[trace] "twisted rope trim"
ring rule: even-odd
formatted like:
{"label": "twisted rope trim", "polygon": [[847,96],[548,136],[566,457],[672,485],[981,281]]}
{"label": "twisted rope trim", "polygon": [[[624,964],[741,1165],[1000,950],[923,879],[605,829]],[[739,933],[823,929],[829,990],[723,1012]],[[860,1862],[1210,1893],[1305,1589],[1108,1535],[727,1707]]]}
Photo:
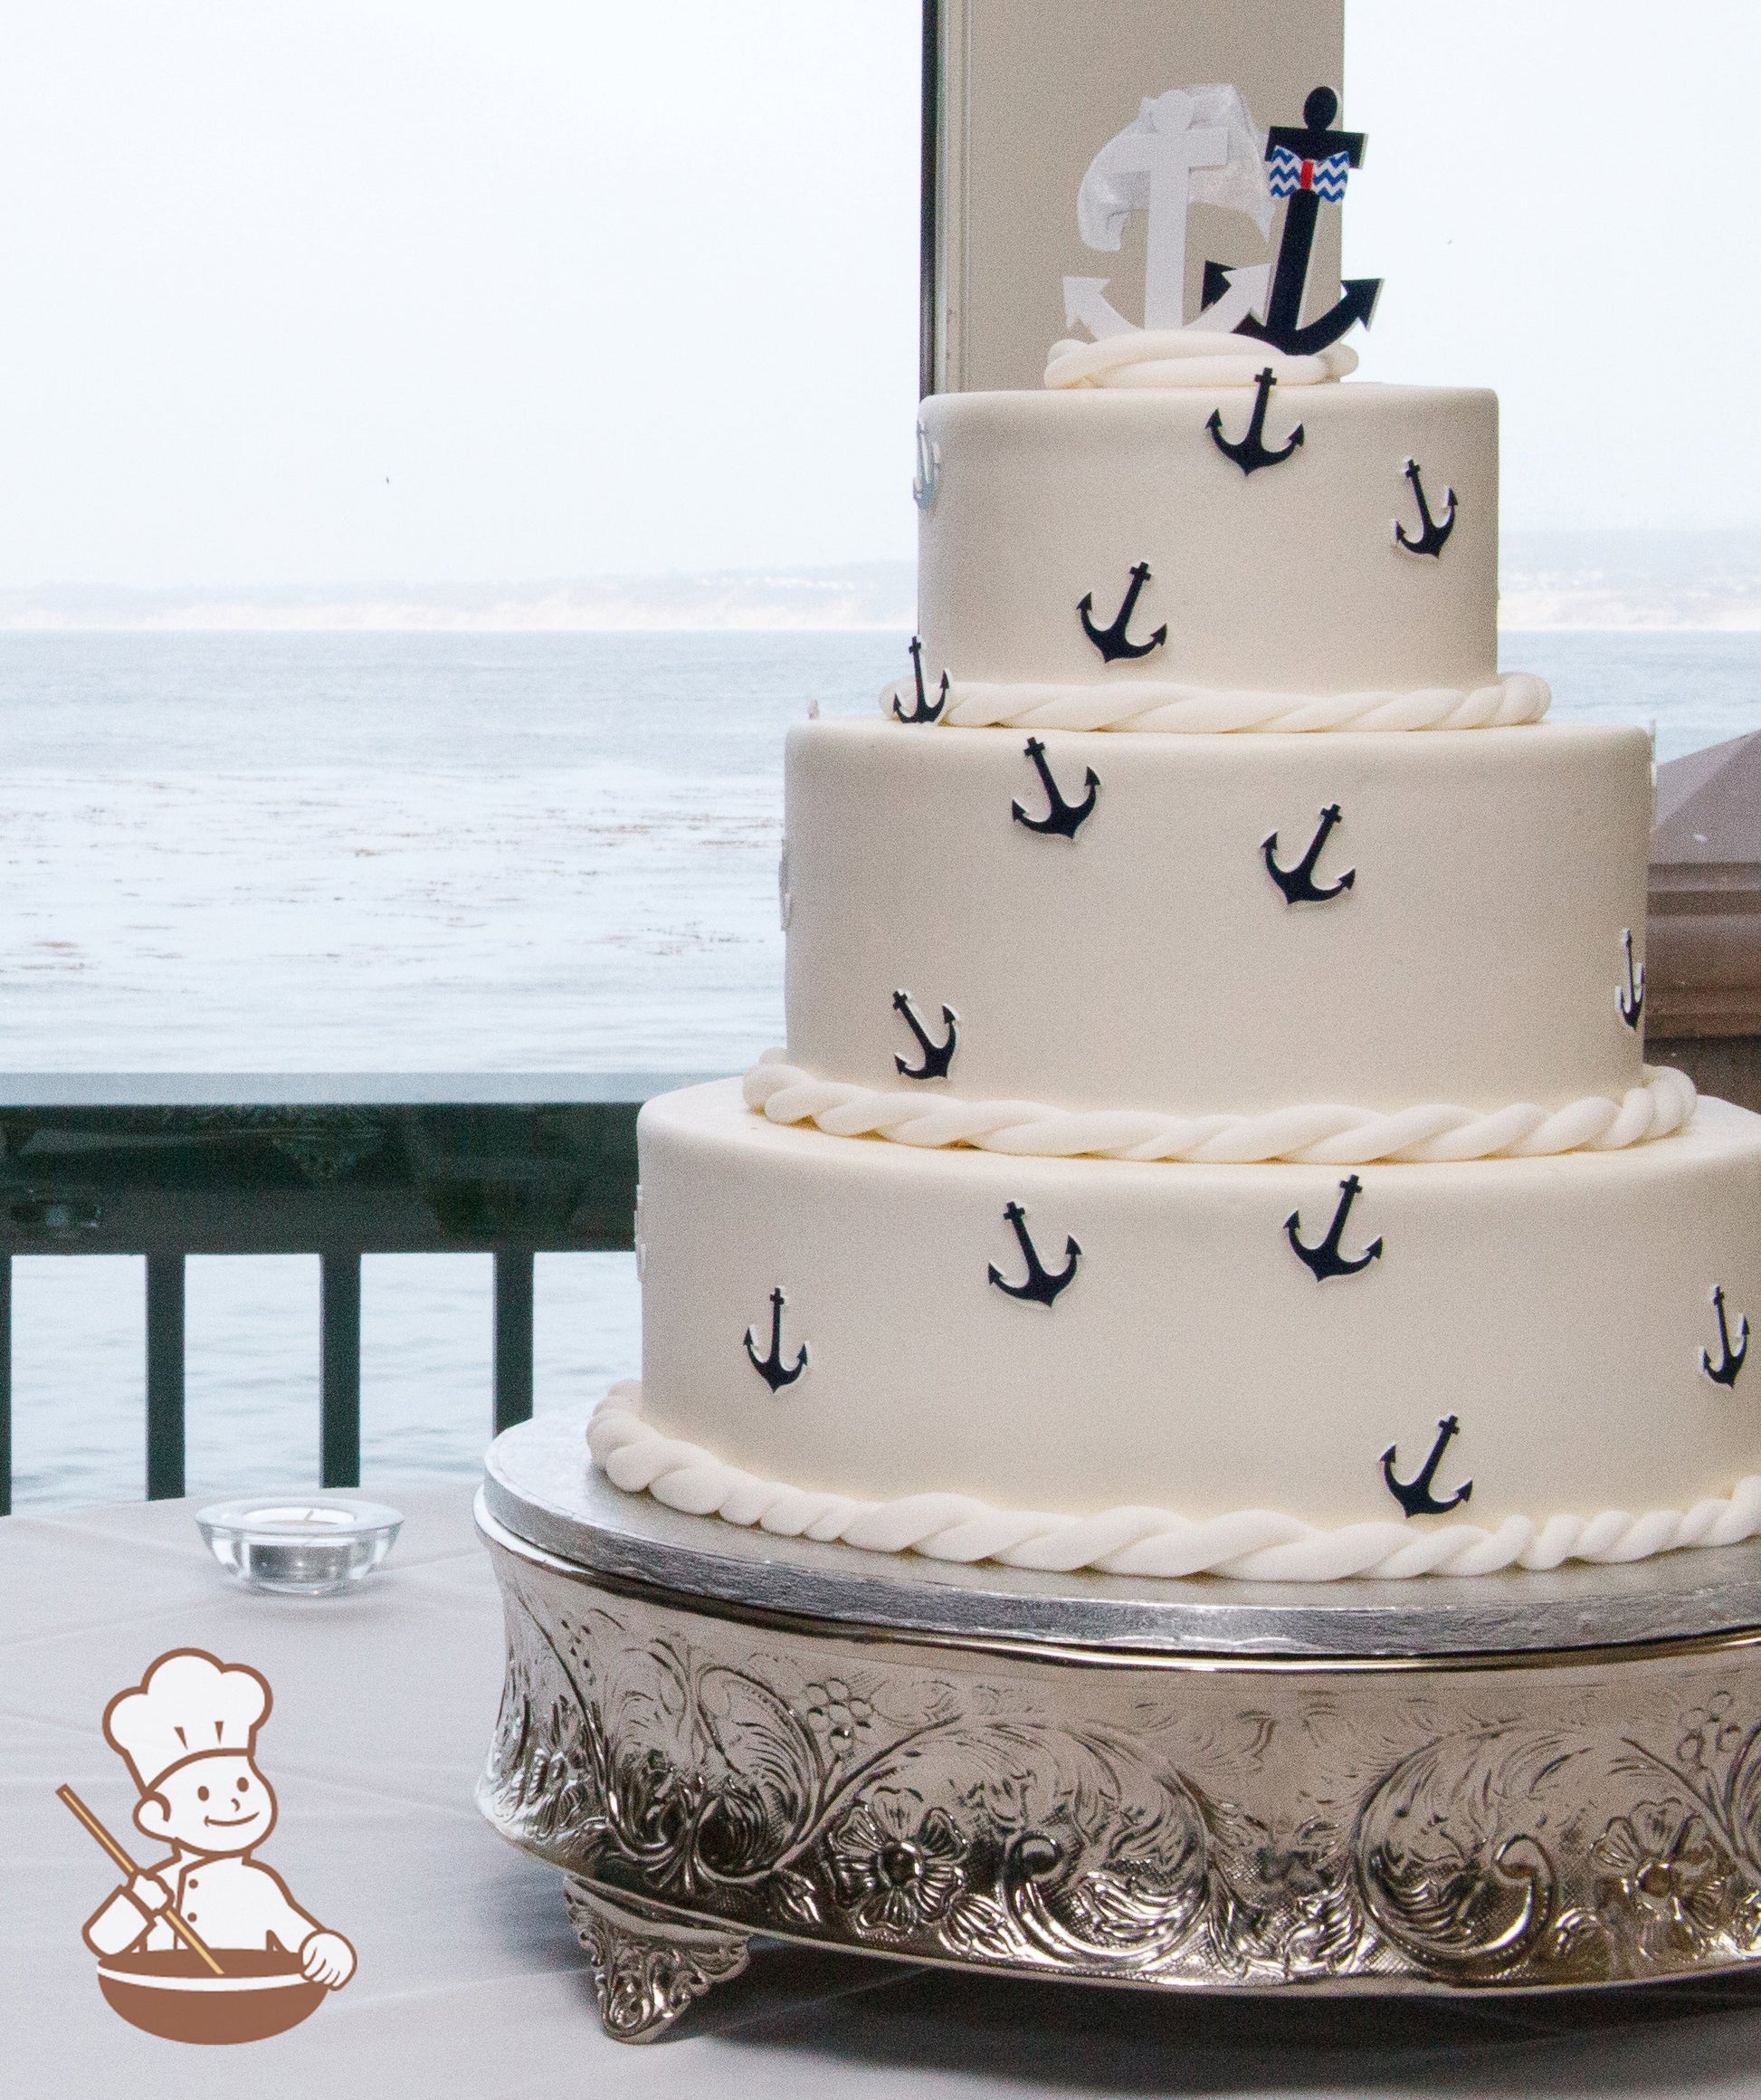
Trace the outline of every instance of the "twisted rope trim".
{"label": "twisted rope trim", "polygon": [[772,1050],[745,1074],[741,1088],[747,1106],[785,1126],[807,1122],[833,1136],[875,1137],[925,1149],[963,1146],[997,1153],[1043,1158],[1092,1157],[1145,1162],[1366,1164],[1380,1161],[1447,1162],[1619,1150],[1680,1130],[1695,1112],[1697,1091],[1688,1075],[1671,1068],[1644,1067],[1645,1082],[1617,1100],[1592,1095],[1553,1112],[1525,1102],[1488,1113],[1446,1105],[1423,1105],[1391,1113],[1333,1105],[1300,1105],[1260,1115],[1177,1116],[1153,1111],[1058,1111],[1023,1101],[966,1102],[944,1096],[933,1098],[823,1080],[787,1063],[785,1052]]}
{"label": "twisted rope trim", "polygon": [[[1551,691],[1544,680],[1528,673],[1513,673],[1472,692],[1437,688],[1410,692],[1374,692],[1309,697],[1288,693],[1235,692],[1145,680],[1126,685],[988,684],[950,680],[947,702],[938,721],[943,725],[1168,733],[1377,731],[1466,730],[1538,722],[1550,707]],[[894,702],[909,717],[916,706],[914,680],[902,678],[882,688],[880,702],[883,715],[895,720]]]}
{"label": "twisted rope trim", "polygon": [[1135,330],[1089,343],[1068,338],[1052,345],[1042,381],[1047,389],[1115,388],[1250,388],[1268,368],[1280,385],[1301,387],[1341,380],[1358,368],[1356,349],[1338,342],[1312,356],[1292,356],[1251,338],[1193,326],[1176,330]]}
{"label": "twisted rope trim", "polygon": [[622,1491],[650,1494],[669,1508],[772,1533],[962,1563],[991,1560],[1011,1567],[1173,1578],[1205,1573],[1248,1580],[1405,1580],[1426,1574],[1479,1576],[1513,1567],[1544,1571],[1570,1560],[1618,1564],[1689,1547],[1736,1544],[1761,1532],[1761,1476],[1745,1476],[1728,1499],[1709,1498],[1689,1511],[1605,1512],[1590,1518],[1558,1514],[1540,1524],[1512,1515],[1494,1532],[1466,1523],[1415,1533],[1400,1522],[1366,1522],[1328,1530],[1271,1511],[1252,1510],[1197,1522],[1151,1507],[1126,1506],[1083,1518],[1000,1510],[964,1495],[938,1493],[871,1503],[770,1482],[724,1463],[697,1445],[668,1437],[643,1419],[640,1383],[614,1386],[596,1408],[586,1431],[591,1458]]}

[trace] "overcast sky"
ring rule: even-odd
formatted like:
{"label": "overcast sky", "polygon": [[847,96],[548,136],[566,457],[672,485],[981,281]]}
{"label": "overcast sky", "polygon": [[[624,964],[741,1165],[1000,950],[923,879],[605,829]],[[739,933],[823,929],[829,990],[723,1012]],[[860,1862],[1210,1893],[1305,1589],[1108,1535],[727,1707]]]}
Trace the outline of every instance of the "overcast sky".
{"label": "overcast sky", "polygon": [[[0,584],[515,580],[645,569],[835,563],[909,555],[916,346],[918,35],[914,0],[11,0],[0,26]],[[1351,0],[1346,119],[1372,135],[1347,215],[1347,265],[1388,280],[1366,376],[1497,385],[1505,399],[1506,523],[1519,527],[1761,525],[1761,438],[1750,382],[1761,310],[1754,138],[1761,89],[1761,8],[1752,0]]]}

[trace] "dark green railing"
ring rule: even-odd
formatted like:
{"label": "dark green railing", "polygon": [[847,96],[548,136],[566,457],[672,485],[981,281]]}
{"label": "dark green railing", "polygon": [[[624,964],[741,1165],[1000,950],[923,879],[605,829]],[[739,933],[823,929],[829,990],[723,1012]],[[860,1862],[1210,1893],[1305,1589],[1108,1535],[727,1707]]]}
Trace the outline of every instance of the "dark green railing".
{"label": "dark green railing", "polygon": [[146,1495],[154,1500],[185,1493],[185,1261],[190,1254],[317,1254],[320,1263],[320,1482],[327,1488],[357,1484],[360,1461],[360,1262],[365,1253],[489,1252],[494,1259],[493,1429],[529,1418],[533,1393],[533,1264],[538,1252],[630,1250],[636,1177],[635,1114],[649,1094],[688,1080],[629,1076],[76,1075],[0,1077],[0,1514],[10,1509],[12,1474],[12,1256],[127,1253],[146,1257]]}

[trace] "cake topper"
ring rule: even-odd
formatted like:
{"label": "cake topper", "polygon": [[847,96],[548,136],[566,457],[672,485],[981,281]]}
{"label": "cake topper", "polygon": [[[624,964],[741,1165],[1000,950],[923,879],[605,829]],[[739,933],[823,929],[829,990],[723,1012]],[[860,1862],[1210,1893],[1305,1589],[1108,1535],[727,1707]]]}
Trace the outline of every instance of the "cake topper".
{"label": "cake topper", "polygon": [[[1241,320],[1263,309],[1271,275],[1271,265],[1223,266],[1206,262],[1201,318],[1186,325],[1186,332],[1231,333]],[[1085,326],[1097,342],[1140,331],[1114,308],[1105,296],[1109,280],[1069,276],[1062,279],[1066,327]]]}
{"label": "cake topper", "polygon": [[[1332,129],[1339,101],[1332,90],[1321,85],[1305,101],[1302,126],[1271,128],[1265,146],[1271,196],[1289,200],[1264,320],[1251,314],[1235,324],[1235,332],[1263,341],[1291,356],[1314,356],[1341,339],[1356,322],[1370,323],[1381,288],[1381,280],[1346,281],[1340,300],[1327,312],[1305,326],[1300,319],[1322,201],[1342,205],[1349,171],[1362,165],[1366,135]],[[1219,280],[1206,268],[1206,290],[1216,288]]]}
{"label": "cake topper", "polygon": [[1720,1361],[1714,1365],[1709,1349],[1700,1351],[1700,1367],[1712,1382],[1733,1389],[1747,1359],[1750,1329],[1747,1314],[1740,1317],[1737,1347],[1733,1351],[1727,1317],[1725,1291],[1718,1285],[1711,1292],[1711,1301],[1716,1312],[1719,1332]]}
{"label": "cake topper", "polygon": [[895,1066],[901,1076],[916,1081],[929,1081],[946,1077],[957,1044],[957,1017],[951,1007],[944,1004],[941,1014],[948,1033],[942,1045],[932,1043],[912,1005],[909,993],[896,989],[891,1005],[906,1020],[922,1050],[923,1064],[913,1068],[902,1055],[895,1055]]}
{"label": "cake topper", "polygon": [[1014,1228],[1029,1271],[1025,1281],[1018,1284],[1006,1282],[996,1266],[991,1264],[987,1270],[989,1283],[1012,1298],[1042,1303],[1049,1308],[1075,1278],[1081,1251],[1073,1236],[1067,1236],[1065,1267],[1055,1275],[1047,1272],[1026,1227],[1024,1208],[1017,1202],[1007,1204],[1004,1215]]}
{"label": "cake topper", "polygon": [[750,1325],[744,1336],[745,1350],[753,1365],[773,1393],[794,1383],[803,1375],[808,1361],[808,1348],[804,1341],[801,1346],[793,1367],[785,1366],[782,1356],[781,1337],[782,1314],[786,1300],[780,1285],[771,1292],[771,1332],[768,1354],[761,1359],[757,1352]]}
{"label": "cake topper", "polygon": [[[1118,251],[1125,226],[1135,211],[1147,214],[1144,326],[1149,329],[1179,329],[1185,323],[1187,222],[1191,204],[1199,201],[1245,213],[1270,236],[1271,196],[1252,119],[1239,90],[1230,85],[1180,88],[1142,100],[1138,119],[1101,148],[1084,176],[1078,196],[1078,226],[1085,245],[1099,251]],[[1064,288],[1067,310],[1099,338],[1129,330],[1131,326],[1104,298],[1108,280],[1066,279]],[[1208,329],[1225,325],[1207,318]]]}
{"label": "cake topper", "polygon": [[1645,971],[1643,966],[1638,966],[1635,975],[1632,931],[1623,929],[1621,938],[1625,956],[1627,984],[1616,994],[1622,1018],[1629,1028],[1637,1031],[1642,1018],[1645,994]]}
{"label": "cake topper", "polygon": [[1128,571],[1130,579],[1116,617],[1108,628],[1098,628],[1093,622],[1093,593],[1086,593],[1077,606],[1085,634],[1107,663],[1141,659],[1166,644],[1168,631],[1166,623],[1143,643],[1131,643],[1127,637],[1127,630],[1144,586],[1152,578],[1147,561],[1139,561]]}
{"label": "cake topper", "polygon": [[1341,1197],[1327,1236],[1318,1246],[1309,1246],[1299,1238],[1300,1213],[1294,1210],[1285,1222],[1285,1230],[1293,1251],[1319,1281],[1359,1273],[1382,1255],[1385,1242],[1379,1236],[1358,1258],[1343,1258],[1338,1248],[1350,1210],[1363,1185],[1355,1173],[1340,1183]]}
{"label": "cake topper", "polygon": [[1312,879],[1316,864],[1333,828],[1342,821],[1340,806],[1336,803],[1321,811],[1318,827],[1301,862],[1293,869],[1281,868],[1275,857],[1280,835],[1275,831],[1262,842],[1261,851],[1267,871],[1290,904],[1333,900],[1354,886],[1356,868],[1349,869],[1329,887],[1318,887]]}
{"label": "cake topper", "polygon": [[1394,526],[1394,536],[1397,545],[1415,554],[1439,557],[1454,529],[1457,512],[1457,499],[1452,487],[1446,490],[1446,512],[1441,520],[1433,518],[1422,482],[1422,469],[1414,460],[1408,458],[1402,471],[1412,485],[1421,514],[1422,530],[1418,538],[1410,537],[1397,520]]}
{"label": "cake topper", "polygon": [[1239,465],[1246,477],[1261,468],[1287,461],[1305,441],[1305,426],[1299,424],[1280,450],[1272,450],[1264,445],[1263,435],[1271,392],[1277,382],[1270,366],[1258,375],[1256,398],[1248,430],[1241,441],[1230,441],[1224,438],[1221,411],[1214,410],[1206,426],[1218,450]]}
{"label": "cake topper", "polygon": [[1461,1430],[1458,1418],[1452,1414],[1439,1421],[1439,1433],[1427,1459],[1415,1479],[1409,1483],[1397,1480],[1394,1469],[1397,1457],[1397,1446],[1391,1445],[1381,1456],[1380,1462],[1387,1486],[1409,1518],[1423,1514],[1442,1514],[1469,1502],[1474,1484],[1470,1479],[1449,1500],[1438,1501],[1432,1493],[1434,1477],[1450,1441]]}
{"label": "cake topper", "polygon": [[[1340,339],[1355,323],[1372,320],[1382,281],[1347,280],[1335,306],[1305,326],[1301,319],[1321,203],[1342,205],[1350,171],[1362,165],[1365,135],[1331,129],[1339,109],[1334,91],[1318,86],[1305,101],[1302,125],[1272,128],[1261,153],[1253,120],[1237,87],[1218,85],[1172,90],[1141,103],[1138,118],[1100,148],[1085,175],[1078,194],[1078,227],[1085,245],[1103,252],[1119,250],[1124,227],[1135,212],[1147,215],[1143,329],[1243,334],[1292,356],[1315,356]],[[1185,321],[1187,224],[1191,205],[1203,202],[1245,214],[1269,239],[1273,199],[1288,203],[1283,230],[1274,262],[1247,266],[1204,263],[1198,318]],[[1085,326],[1097,341],[1138,331],[1107,298],[1107,278],[1064,278],[1066,324]]]}
{"label": "cake topper", "polygon": [[1033,762],[1038,771],[1050,802],[1050,814],[1044,818],[1031,818],[1019,800],[1010,803],[1014,819],[1032,832],[1045,835],[1057,835],[1074,840],[1079,828],[1094,809],[1100,783],[1091,767],[1085,773],[1086,797],[1080,804],[1072,805],[1063,797],[1047,762],[1043,742],[1036,737],[1027,739],[1023,755]]}
{"label": "cake topper", "polygon": [[897,696],[892,700],[892,711],[897,719],[909,725],[935,722],[940,719],[948,697],[950,678],[945,670],[942,675],[938,697],[933,706],[928,702],[922,673],[920,638],[914,635],[907,647],[913,662],[916,695],[914,710],[910,714],[905,713]]}

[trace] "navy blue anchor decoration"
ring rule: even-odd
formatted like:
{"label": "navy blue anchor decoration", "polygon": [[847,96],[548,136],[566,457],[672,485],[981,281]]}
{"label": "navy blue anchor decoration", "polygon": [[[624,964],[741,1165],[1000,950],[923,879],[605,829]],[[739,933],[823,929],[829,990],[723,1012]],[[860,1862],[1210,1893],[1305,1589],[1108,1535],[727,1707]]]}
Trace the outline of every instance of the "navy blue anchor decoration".
{"label": "navy blue anchor decoration", "polygon": [[783,1360],[781,1331],[783,1311],[786,1301],[780,1286],[771,1292],[771,1332],[768,1353],[761,1359],[756,1345],[752,1328],[748,1325],[744,1337],[744,1348],[753,1365],[773,1393],[795,1383],[803,1374],[808,1364],[808,1346],[803,1342],[792,1366],[785,1365]]}
{"label": "navy blue anchor decoration", "polygon": [[1340,1245],[1351,1208],[1363,1186],[1358,1177],[1354,1173],[1339,1184],[1341,1194],[1331,1225],[1324,1239],[1317,1246],[1305,1244],[1299,1236],[1301,1219],[1299,1211],[1292,1212],[1283,1227],[1293,1251],[1319,1281],[1359,1273],[1382,1255],[1385,1243],[1380,1236],[1358,1256],[1351,1259],[1341,1255]]}
{"label": "navy blue anchor decoration", "polygon": [[1628,1027],[1636,1032],[1639,1028],[1642,1014],[1645,992],[1645,969],[1640,965],[1635,971],[1632,931],[1623,930],[1621,937],[1625,957],[1627,983],[1617,994],[1621,1017]]}
{"label": "navy blue anchor decoration", "polygon": [[[1300,320],[1322,201],[1343,205],[1349,171],[1362,167],[1366,135],[1331,129],[1339,109],[1337,95],[1320,85],[1305,100],[1301,127],[1272,127],[1268,135],[1266,152],[1271,196],[1289,200],[1264,320],[1251,315],[1237,324],[1235,332],[1266,342],[1290,356],[1314,356],[1342,338],[1356,322],[1370,323],[1381,289],[1381,280],[1345,281],[1340,300],[1325,314],[1305,326]],[[1207,291],[1221,282],[1206,271]]]}
{"label": "navy blue anchor decoration", "polygon": [[1275,858],[1280,837],[1276,830],[1262,842],[1261,852],[1268,873],[1284,895],[1288,904],[1332,901],[1354,887],[1356,869],[1348,869],[1332,884],[1319,887],[1313,880],[1316,865],[1334,827],[1343,821],[1339,804],[1329,805],[1320,814],[1318,826],[1301,861],[1293,869],[1281,866]]}
{"label": "navy blue anchor decoration", "polygon": [[1280,450],[1268,448],[1264,442],[1264,431],[1271,392],[1278,382],[1270,366],[1258,375],[1256,398],[1247,432],[1240,441],[1230,441],[1224,437],[1221,410],[1214,411],[1206,426],[1218,450],[1240,467],[1246,477],[1264,467],[1278,464],[1290,458],[1305,441],[1305,426],[1298,424]]}
{"label": "navy blue anchor decoration", "polygon": [[1446,1500],[1437,1500],[1433,1492],[1435,1476],[1449,1443],[1460,1432],[1459,1418],[1452,1414],[1439,1421],[1437,1437],[1419,1475],[1410,1483],[1396,1478],[1397,1446],[1392,1445],[1381,1455],[1380,1462],[1386,1484],[1409,1519],[1420,1515],[1442,1514],[1469,1503],[1474,1484],[1471,1479]]}
{"label": "navy blue anchor decoration", "polygon": [[958,1020],[955,1010],[944,1003],[941,1013],[947,1035],[941,1044],[932,1042],[912,1004],[909,993],[901,989],[893,993],[892,1007],[907,1022],[920,1046],[922,1064],[913,1067],[903,1055],[895,1055],[895,1064],[900,1075],[916,1081],[931,1081],[947,1077],[958,1040]]}
{"label": "navy blue anchor decoration", "polygon": [[1394,533],[1396,545],[1416,555],[1438,558],[1454,530],[1458,511],[1457,498],[1452,486],[1445,491],[1446,511],[1441,520],[1433,516],[1423,484],[1422,467],[1409,457],[1402,471],[1411,484],[1421,514],[1422,529],[1417,538],[1409,535],[1401,521],[1395,521]]}
{"label": "navy blue anchor decoration", "polygon": [[1721,1285],[1711,1292],[1711,1302],[1716,1312],[1719,1334],[1720,1360],[1714,1365],[1709,1350],[1703,1348],[1700,1352],[1700,1366],[1706,1376],[1715,1383],[1729,1389],[1734,1388],[1747,1358],[1750,1330],[1747,1315],[1740,1316],[1737,1346],[1733,1351],[1726,1310],[1726,1294]]}
{"label": "navy blue anchor decoration", "polygon": [[908,646],[912,659],[916,691],[914,711],[907,715],[896,696],[892,703],[893,713],[902,722],[911,725],[937,722],[940,718],[948,700],[950,681],[946,670],[942,674],[938,696],[932,706],[928,701],[924,684],[921,659],[922,651],[920,638],[914,635]]}
{"label": "navy blue anchor decoration", "polygon": [[1049,800],[1049,814],[1042,818],[1030,817],[1020,800],[1011,800],[1013,818],[1028,830],[1042,835],[1060,835],[1073,840],[1078,831],[1094,809],[1101,783],[1091,767],[1085,770],[1086,795],[1080,803],[1071,805],[1061,793],[1049,766],[1042,740],[1031,736],[1024,746],[1024,756],[1036,767]]}
{"label": "navy blue anchor decoration", "polygon": [[994,1263],[986,1269],[990,1284],[1012,1298],[1043,1304],[1049,1308],[1075,1278],[1082,1250],[1072,1236],[1067,1236],[1065,1266],[1055,1274],[1047,1271],[1028,1231],[1024,1208],[1017,1202],[1007,1204],[1004,1216],[1014,1229],[1028,1271],[1025,1280],[1018,1284],[1007,1282]]}
{"label": "navy blue anchor decoration", "polygon": [[1093,593],[1086,593],[1077,606],[1084,631],[1107,663],[1141,659],[1166,644],[1168,631],[1166,623],[1144,642],[1133,643],[1128,637],[1128,627],[1145,584],[1152,578],[1147,561],[1140,561],[1130,568],[1128,587],[1114,621],[1105,628],[1097,627],[1093,618]]}

